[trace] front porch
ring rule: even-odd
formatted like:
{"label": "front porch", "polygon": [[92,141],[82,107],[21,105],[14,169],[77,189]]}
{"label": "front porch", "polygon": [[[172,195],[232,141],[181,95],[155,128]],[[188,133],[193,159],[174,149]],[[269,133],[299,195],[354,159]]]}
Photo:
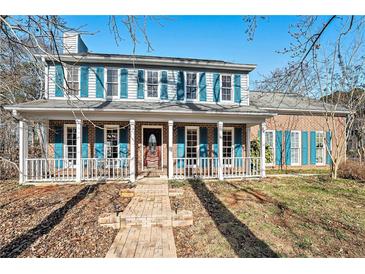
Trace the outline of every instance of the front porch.
{"label": "front porch", "polygon": [[[195,123],[171,120],[165,121],[95,121],[76,119],[74,120],[49,120],[44,122],[45,130],[47,153],[44,157],[33,157],[28,154],[28,125],[24,120],[19,122],[20,144],[19,156],[20,162],[20,183],[55,182],[115,181],[129,181],[133,182],[150,174],[172,179],[186,179],[190,178],[217,179],[221,180],[234,178],[238,179],[260,177],[265,177],[265,166],[263,158],[265,154],[265,121],[259,122],[262,139],[260,143],[260,157],[250,157],[250,128],[259,123],[216,122]],[[147,155],[159,155],[154,158]]]}

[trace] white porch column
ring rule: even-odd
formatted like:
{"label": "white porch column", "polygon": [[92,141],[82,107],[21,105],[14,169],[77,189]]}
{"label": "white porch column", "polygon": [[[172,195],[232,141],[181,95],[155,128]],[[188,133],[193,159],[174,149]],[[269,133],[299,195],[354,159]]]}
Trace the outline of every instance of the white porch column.
{"label": "white porch column", "polygon": [[129,125],[130,123],[130,180],[131,182],[135,182],[135,120],[130,120]]}
{"label": "white porch column", "polygon": [[223,122],[219,121],[218,124],[218,178],[219,180],[223,180],[224,179],[223,176]]}
{"label": "white porch column", "polygon": [[171,179],[173,178],[173,122],[174,121],[170,120],[168,122],[168,178]]}
{"label": "white porch column", "polygon": [[251,156],[250,153],[250,139],[251,131],[249,126],[247,124],[246,126],[246,153],[245,157],[249,157]]}
{"label": "white porch column", "polygon": [[263,121],[260,125],[260,134],[261,138],[260,142],[261,146],[261,154],[260,152],[261,160],[260,158],[261,163],[260,168],[261,166],[261,177],[266,177],[265,164],[266,161],[265,156],[265,148],[266,144],[265,137],[266,123],[264,122]]}
{"label": "white porch column", "polygon": [[28,128],[27,123],[23,121],[19,121],[19,183],[21,184],[25,182],[27,178],[27,163],[26,159],[28,158]]}
{"label": "white porch column", "polygon": [[79,183],[81,182],[82,168],[82,151],[81,153],[82,147],[82,122],[79,118],[75,120],[76,124],[76,182]]}

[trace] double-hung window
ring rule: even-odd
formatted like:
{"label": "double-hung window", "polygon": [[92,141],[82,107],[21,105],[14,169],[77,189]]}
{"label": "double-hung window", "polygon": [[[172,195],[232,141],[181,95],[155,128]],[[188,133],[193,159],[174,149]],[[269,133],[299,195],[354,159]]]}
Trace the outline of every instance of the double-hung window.
{"label": "double-hung window", "polygon": [[301,138],[300,131],[292,131],[290,132],[291,144],[291,165],[300,165],[301,161],[300,162],[301,154]]}
{"label": "double-hung window", "polygon": [[198,152],[198,128],[194,127],[187,127],[186,130],[186,151],[187,165],[189,166],[193,166],[197,164]]}
{"label": "double-hung window", "polygon": [[68,159],[68,164],[71,165],[75,165],[76,163],[77,154],[76,153],[77,146],[76,137],[76,126],[74,125],[65,125],[65,131],[64,135],[65,141],[64,154],[66,159]]}
{"label": "double-hung window", "polygon": [[70,66],[66,66],[66,81],[67,79],[66,87],[68,91],[68,94],[71,95],[75,96],[79,95],[79,68],[80,67],[68,65]]}
{"label": "double-hung window", "polygon": [[198,91],[197,82],[197,73],[186,72],[186,99],[189,100],[193,100],[197,99],[197,89]]}
{"label": "double-hung window", "polygon": [[230,75],[222,75],[222,82],[221,87],[222,97],[222,101],[231,101],[232,99],[232,76]]}
{"label": "double-hung window", "polygon": [[269,165],[274,165],[275,157],[275,131],[273,130],[267,130],[265,131],[265,135],[266,147],[267,145],[269,152],[270,150],[270,159],[266,158],[266,164]]}
{"label": "double-hung window", "polygon": [[316,163],[319,164],[324,164],[325,155],[324,138],[324,133],[321,131],[317,131],[316,134]]}
{"label": "double-hung window", "polygon": [[108,68],[107,71],[107,79],[106,83],[107,91],[106,89],[107,95],[107,97],[117,97],[118,95],[118,69],[116,68]]}
{"label": "double-hung window", "polygon": [[105,131],[105,152],[106,158],[118,158],[119,144],[119,127],[117,126],[106,126]]}
{"label": "double-hung window", "polygon": [[147,71],[147,98],[158,98],[158,71]]}

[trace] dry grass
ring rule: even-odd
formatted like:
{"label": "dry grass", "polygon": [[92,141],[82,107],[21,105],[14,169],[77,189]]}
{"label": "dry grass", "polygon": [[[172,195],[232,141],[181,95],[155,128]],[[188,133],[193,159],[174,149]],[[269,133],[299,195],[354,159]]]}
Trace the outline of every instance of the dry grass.
{"label": "dry grass", "polygon": [[194,226],[187,228],[174,228],[174,233],[179,257],[271,257],[275,256],[286,257],[365,257],[365,185],[356,181],[346,180],[331,181],[323,177],[312,177],[268,178],[264,180],[241,182],[190,182],[180,183],[172,182],[171,186],[185,188],[184,197],[179,198],[182,209],[194,210]]}
{"label": "dry grass", "polygon": [[119,194],[120,189],[125,188],[125,184],[83,185],[24,186],[20,186],[16,181],[2,181],[0,185],[0,218],[1,222],[0,229],[0,257],[104,257],[116,235],[117,231],[99,226],[97,221],[100,214],[106,212],[114,212],[116,208],[122,210],[129,202],[129,198],[120,199]]}

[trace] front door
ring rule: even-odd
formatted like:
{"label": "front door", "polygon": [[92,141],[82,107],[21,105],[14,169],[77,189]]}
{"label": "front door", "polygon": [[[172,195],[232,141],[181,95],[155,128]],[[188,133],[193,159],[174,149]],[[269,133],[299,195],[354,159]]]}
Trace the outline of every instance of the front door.
{"label": "front door", "polygon": [[162,154],[161,145],[162,141],[161,139],[162,135],[161,130],[160,128],[144,128],[143,131],[143,169],[146,170],[154,170],[161,169],[161,164]]}

